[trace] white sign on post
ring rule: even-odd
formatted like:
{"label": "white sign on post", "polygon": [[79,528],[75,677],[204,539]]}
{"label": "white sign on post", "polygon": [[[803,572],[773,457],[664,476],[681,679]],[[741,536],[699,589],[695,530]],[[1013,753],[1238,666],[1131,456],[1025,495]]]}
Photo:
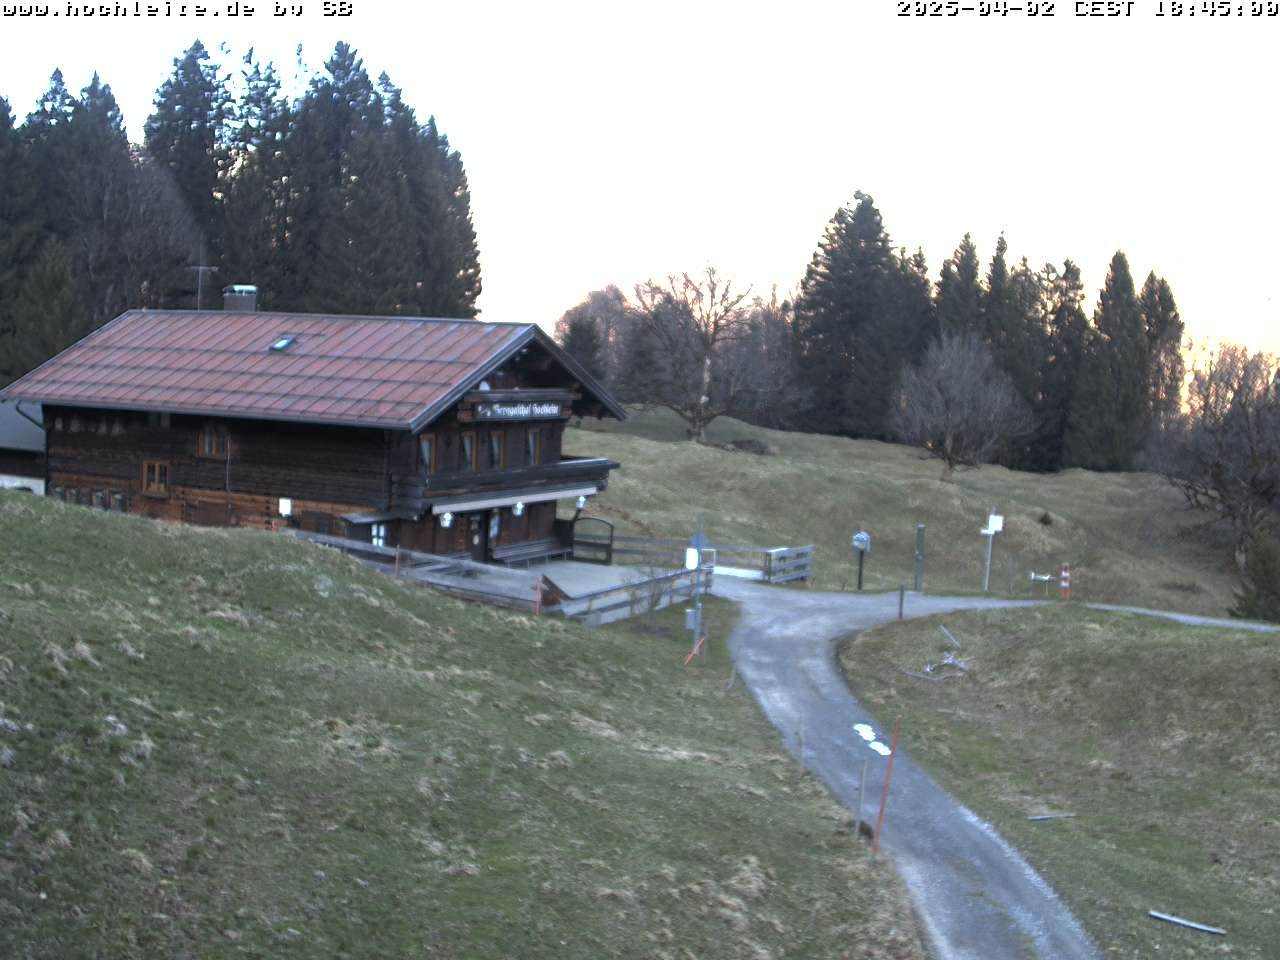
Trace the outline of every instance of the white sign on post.
{"label": "white sign on post", "polygon": [[981,535],[987,538],[986,559],[984,574],[983,592],[988,592],[989,588],[990,572],[992,556],[992,547],[995,535],[1003,530],[1003,516],[994,512],[989,513],[987,527],[980,531]]}

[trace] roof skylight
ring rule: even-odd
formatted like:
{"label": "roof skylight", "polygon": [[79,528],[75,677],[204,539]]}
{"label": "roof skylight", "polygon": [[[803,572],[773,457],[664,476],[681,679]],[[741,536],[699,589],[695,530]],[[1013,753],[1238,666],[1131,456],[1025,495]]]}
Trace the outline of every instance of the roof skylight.
{"label": "roof skylight", "polygon": [[269,349],[276,352],[283,351],[292,346],[296,342],[296,337],[292,335],[286,335],[277,339],[270,345]]}

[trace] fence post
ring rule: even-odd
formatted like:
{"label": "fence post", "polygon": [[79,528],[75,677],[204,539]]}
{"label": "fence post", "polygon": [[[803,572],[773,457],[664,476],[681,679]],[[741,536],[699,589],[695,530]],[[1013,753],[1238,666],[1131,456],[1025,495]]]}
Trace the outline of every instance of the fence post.
{"label": "fence post", "polygon": [[541,614],[542,598],[542,588],[543,578],[542,574],[537,574],[535,582],[534,615],[537,616]]}

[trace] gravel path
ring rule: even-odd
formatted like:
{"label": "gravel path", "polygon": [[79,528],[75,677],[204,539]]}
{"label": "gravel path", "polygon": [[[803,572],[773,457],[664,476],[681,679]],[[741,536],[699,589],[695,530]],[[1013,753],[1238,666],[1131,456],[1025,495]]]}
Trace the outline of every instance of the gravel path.
{"label": "gravel path", "polygon": [[[1099,954],[1082,927],[1033,869],[987,824],[945,792],[900,750],[896,760],[882,847],[892,857],[913,898],[927,936],[939,960],[1000,960],[1097,958]],[[871,716],[851,695],[835,661],[836,639],[896,619],[898,594],[864,595],[785,590],[717,576],[713,592],[742,604],[742,617],[729,642],[738,671],[784,739],[789,751],[818,775],[849,810],[856,808],[863,760],[870,758],[863,819],[875,821],[885,764],[851,728],[856,723],[875,724]],[[1029,605],[977,598],[944,598],[907,594],[906,615],[921,616],[957,610]],[[889,731],[876,730],[887,743]]]}

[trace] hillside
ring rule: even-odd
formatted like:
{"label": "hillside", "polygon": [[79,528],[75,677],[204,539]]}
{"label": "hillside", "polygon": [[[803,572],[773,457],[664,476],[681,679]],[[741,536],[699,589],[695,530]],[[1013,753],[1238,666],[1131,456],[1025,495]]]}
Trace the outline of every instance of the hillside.
{"label": "hillside", "polygon": [[1236,577],[1228,546],[1202,516],[1184,511],[1180,496],[1161,478],[1148,474],[1101,474],[1075,469],[1052,475],[1021,473],[993,465],[957,473],[955,483],[942,483],[940,464],[905,446],[757,428],[725,417],[714,421],[707,437],[712,444],[754,438],[776,450],[772,457],[688,444],[674,415],[660,411],[637,414],[624,423],[589,421],[566,434],[565,449],[612,457],[623,465],[590,510],[617,523],[619,533],[682,537],[691,534],[697,510],[703,510],[712,540],[766,546],[816,544],[814,587],[852,590],[857,580],[849,538],[863,528],[874,538],[865,569],[865,590],[885,590],[913,584],[916,523],[926,524],[926,590],[935,593],[980,592],[986,543],[979,533],[992,506],[1005,515],[1005,530],[995,542],[991,586],[995,595],[1043,596],[1043,586],[1030,583],[1029,572],[1054,572],[1060,563],[1072,563],[1075,598],[1225,615]]}
{"label": "hillside", "polygon": [[[1014,845],[1064,898],[1109,957],[1218,956],[1274,958],[1280,931],[1280,681],[1280,635],[1184,626],[1162,620],[1062,607],[971,613],[893,624],[854,637],[842,647],[841,662],[853,691],[886,725],[900,718],[909,755]],[[1222,938],[1153,921],[1149,909],[1169,913],[1228,930]],[[964,675],[945,667],[931,680],[919,678],[926,663],[938,663],[948,651],[969,663]],[[1029,815],[1072,813],[1060,821],[1028,821]],[[959,640],[958,650],[940,633],[940,622]]]}
{"label": "hillside", "polygon": [[182,527],[0,492],[0,957],[559,957],[923,957],[894,871],[853,843],[845,814],[779,750],[779,740],[739,683],[727,693],[723,637],[733,622],[732,607],[711,601],[712,655],[684,670],[685,637],[672,610],[655,621],[596,630],[470,605],[394,580],[335,553],[267,533]]}

